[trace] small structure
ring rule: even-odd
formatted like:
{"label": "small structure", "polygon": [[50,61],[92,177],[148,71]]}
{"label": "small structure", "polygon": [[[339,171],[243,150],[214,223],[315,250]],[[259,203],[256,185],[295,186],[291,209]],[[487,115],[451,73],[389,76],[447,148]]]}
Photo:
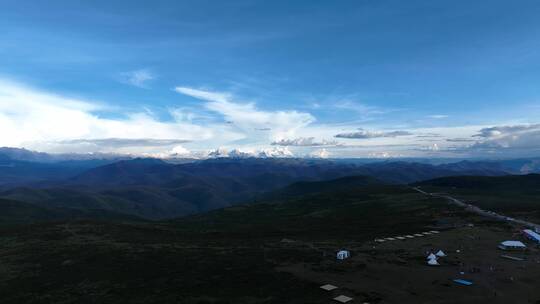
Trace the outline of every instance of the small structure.
{"label": "small structure", "polygon": [[431,253],[427,256],[427,260],[436,260],[437,258],[437,256],[432,253]]}
{"label": "small structure", "polygon": [[330,284],[327,284],[320,286],[320,288],[326,291],[331,291],[336,289],[339,287]]}
{"label": "small structure", "polygon": [[444,257],[447,255],[441,250],[439,250],[435,255],[438,257]]}
{"label": "small structure", "polygon": [[540,234],[530,229],[527,229],[523,230],[524,235],[529,239],[535,242],[540,244]]}
{"label": "small structure", "polygon": [[414,236],[412,235],[405,235],[406,238],[414,238]]}
{"label": "small structure", "polygon": [[418,233],[416,234],[414,234],[414,236],[418,237],[422,237],[425,235]]}
{"label": "small structure", "polygon": [[397,240],[395,238],[389,237],[387,238],[386,239],[386,240],[391,241]]}
{"label": "small structure", "polygon": [[343,295],[340,295],[336,297],[332,300],[334,300],[341,303],[345,303],[349,302],[353,300],[354,299],[347,296]]}
{"label": "small structure", "polygon": [[339,260],[344,260],[350,257],[350,252],[346,250],[342,250],[338,251],[336,258]]}
{"label": "small structure", "polygon": [[440,265],[437,260],[436,258],[432,259],[429,259],[427,262],[428,265],[431,266],[438,266]]}
{"label": "small structure", "polygon": [[473,285],[473,283],[469,281],[461,279],[454,279],[453,281],[458,284],[468,286]]}
{"label": "small structure", "polygon": [[505,241],[500,243],[498,247],[499,248],[503,250],[524,250],[526,249],[526,245],[519,241],[514,241],[508,240],[510,241]]}

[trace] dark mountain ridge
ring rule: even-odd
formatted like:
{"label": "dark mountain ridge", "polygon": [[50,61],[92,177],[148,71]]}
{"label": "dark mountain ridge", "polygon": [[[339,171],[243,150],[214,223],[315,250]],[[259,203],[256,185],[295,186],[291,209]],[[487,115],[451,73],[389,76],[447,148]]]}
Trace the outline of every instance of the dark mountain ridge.
{"label": "dark mountain ridge", "polygon": [[[34,204],[44,208],[73,208],[81,210],[93,210],[98,209],[132,215],[149,219],[159,219],[176,217],[205,212],[241,203],[257,201],[264,198],[312,192],[327,187],[341,190],[351,187],[381,183],[388,184],[404,184],[420,180],[459,174],[505,174],[490,170],[474,170],[468,165],[467,170],[457,171],[448,166],[443,167],[424,164],[401,162],[383,162],[360,165],[337,163],[326,160],[302,159],[259,159],[255,158],[241,159],[221,158],[182,164],[172,164],[156,159],[142,159],[124,160],[89,169],[72,177],[61,180],[49,180],[48,185],[16,187],[0,192],[0,197]],[[327,180],[336,180],[326,184],[310,184],[305,182],[318,182]]]}

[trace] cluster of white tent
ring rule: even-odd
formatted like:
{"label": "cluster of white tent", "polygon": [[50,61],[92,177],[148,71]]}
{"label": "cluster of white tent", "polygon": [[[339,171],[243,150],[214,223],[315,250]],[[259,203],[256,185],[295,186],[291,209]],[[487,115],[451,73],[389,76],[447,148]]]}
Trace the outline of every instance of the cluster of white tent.
{"label": "cluster of white tent", "polygon": [[439,232],[440,231],[433,230],[431,231],[427,231],[425,232],[408,235],[399,236],[383,238],[375,239],[376,242],[382,243],[388,241],[402,240],[411,239],[417,237],[421,237],[434,234],[438,234]]}
{"label": "cluster of white tent", "polygon": [[427,257],[427,264],[431,266],[436,266],[440,265],[438,261],[438,259],[442,257],[446,257],[446,255],[442,250],[438,250],[435,254],[431,252],[430,253]]}

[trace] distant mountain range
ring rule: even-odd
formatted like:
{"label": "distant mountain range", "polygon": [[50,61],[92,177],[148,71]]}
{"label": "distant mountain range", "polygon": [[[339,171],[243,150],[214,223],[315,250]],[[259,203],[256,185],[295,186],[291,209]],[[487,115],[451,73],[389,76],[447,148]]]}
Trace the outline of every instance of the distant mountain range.
{"label": "distant mountain range", "polygon": [[[46,154],[0,149],[0,198],[21,202],[49,210],[73,209],[78,211],[101,210],[110,214],[120,214],[149,219],[171,218],[213,210],[241,203],[252,203],[258,200],[319,191],[325,187],[340,189],[378,184],[407,184],[436,178],[460,175],[489,176],[499,176],[523,171],[524,166],[529,170],[537,170],[535,160],[491,161],[465,161],[437,165],[400,161],[387,161],[367,163],[356,163],[317,159],[271,158],[218,158],[175,164],[158,159],[120,159],[52,160]],[[315,182],[335,180],[321,184]]]}

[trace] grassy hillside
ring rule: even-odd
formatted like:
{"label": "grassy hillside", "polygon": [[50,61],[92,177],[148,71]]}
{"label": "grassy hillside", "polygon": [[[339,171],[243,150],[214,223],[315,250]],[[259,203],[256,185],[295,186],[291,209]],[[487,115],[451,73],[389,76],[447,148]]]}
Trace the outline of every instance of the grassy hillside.
{"label": "grassy hillside", "polygon": [[345,192],[350,189],[367,186],[384,185],[387,183],[372,177],[366,176],[348,176],[335,179],[320,181],[304,181],[293,183],[281,189],[267,193],[259,199],[264,201],[281,200],[296,196],[299,196],[324,192],[339,192],[337,191]]}
{"label": "grassy hillside", "polygon": [[[358,303],[480,303],[487,299],[494,303],[508,303],[517,298],[533,304],[540,296],[534,284],[540,279],[539,252],[531,245],[524,263],[500,259],[496,246],[499,242],[514,236],[516,229],[499,222],[492,222],[448,204],[445,200],[426,196],[405,186],[373,185],[364,178],[347,178],[325,182],[303,183],[292,186],[288,196],[257,204],[241,205],[165,222],[66,221],[0,229],[0,291],[3,303],[150,303],[216,304],[289,303],[329,303],[333,297],[341,293],[354,297]],[[435,229],[440,230],[440,234],[379,244],[374,242],[375,238],[412,234]],[[441,261],[442,267],[436,268],[425,266],[425,252],[442,247],[449,256]],[[458,276],[472,280],[476,284],[466,290],[451,281]],[[335,260],[335,252],[343,248],[351,250],[352,258],[342,262]],[[318,288],[327,282],[341,287],[330,294]]]}
{"label": "grassy hillside", "polygon": [[342,247],[351,247],[377,236],[418,231],[431,225],[447,205],[443,202],[427,198],[405,187],[387,186],[350,188],[346,191],[297,197],[284,202],[233,207],[197,216],[161,223],[142,223],[120,224],[76,221],[56,224],[44,224],[15,229],[7,228],[0,230],[0,254],[2,261],[0,288],[3,303],[238,303],[328,303],[328,295],[318,289],[318,285],[280,271],[279,267],[300,261],[322,262],[333,258],[334,251]]}
{"label": "grassy hillside", "polygon": [[528,175],[512,175],[495,177],[481,176],[467,176],[447,177],[426,181],[416,184],[426,190],[433,192],[443,192],[451,194],[486,209],[495,211],[514,216],[527,218],[535,221],[540,222],[540,174],[530,174]]}
{"label": "grassy hillside", "polygon": [[82,210],[66,208],[57,208],[43,207],[19,201],[12,200],[0,199],[0,226],[12,225],[16,224],[21,225],[42,222],[57,222],[69,220],[86,219],[124,221],[122,220],[137,221],[141,221],[142,219],[132,216],[101,209],[88,209]]}
{"label": "grassy hillside", "polygon": [[[346,190],[331,191],[287,198],[277,203],[260,203],[255,205],[230,207],[205,214],[181,219],[175,222],[180,228],[201,231],[211,231],[218,233],[239,232],[261,236],[276,237],[293,237],[313,239],[367,239],[375,237],[373,230],[382,233],[398,230],[405,232],[416,231],[430,224],[432,220],[432,213],[440,207],[446,207],[446,203],[426,199],[408,188],[399,186],[368,186],[350,188]],[[327,183],[333,184],[334,180]]]}

